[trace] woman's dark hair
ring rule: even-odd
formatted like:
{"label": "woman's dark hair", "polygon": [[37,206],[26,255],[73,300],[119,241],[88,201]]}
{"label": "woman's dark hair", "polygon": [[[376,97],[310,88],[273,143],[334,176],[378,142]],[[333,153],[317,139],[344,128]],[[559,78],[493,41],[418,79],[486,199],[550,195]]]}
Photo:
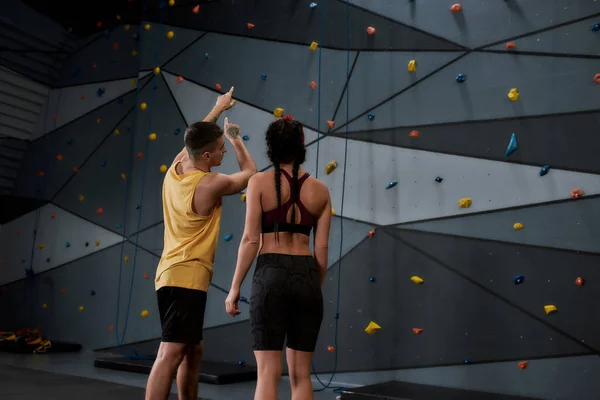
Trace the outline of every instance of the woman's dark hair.
{"label": "woman's dark hair", "polygon": [[287,163],[293,163],[293,184],[291,188],[292,210],[292,218],[291,223],[295,225],[295,204],[298,196],[297,189],[299,167],[305,160],[306,154],[303,125],[292,117],[288,116],[273,121],[269,126],[266,133],[267,154],[275,170],[275,183],[277,198],[277,211],[278,217],[275,222],[275,237],[277,242],[279,240],[278,229],[278,222],[281,210],[281,171],[280,164]]}

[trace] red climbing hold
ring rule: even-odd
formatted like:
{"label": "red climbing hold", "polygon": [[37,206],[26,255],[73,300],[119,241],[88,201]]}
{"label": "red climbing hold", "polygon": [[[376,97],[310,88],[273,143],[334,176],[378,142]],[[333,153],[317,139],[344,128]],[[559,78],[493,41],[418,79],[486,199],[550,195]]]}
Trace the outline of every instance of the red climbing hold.
{"label": "red climbing hold", "polygon": [[39,171],[38,174],[39,177],[43,177],[44,176],[44,172],[43,171]]}
{"label": "red climbing hold", "polygon": [[523,361],[518,363],[518,367],[523,370],[527,368],[528,364],[528,362],[527,361]]}
{"label": "red climbing hold", "polygon": [[571,193],[571,197],[574,199],[577,199],[583,196],[583,191],[579,189],[573,189]]}
{"label": "red climbing hold", "polygon": [[413,331],[415,335],[420,335],[423,331],[423,329],[421,328],[413,328]]}
{"label": "red climbing hold", "polygon": [[192,9],[193,14],[198,14],[200,7],[200,5],[196,5],[193,9],[193,11]]}
{"label": "red climbing hold", "polygon": [[119,45],[116,41],[113,45],[114,50],[118,50],[119,49]]}
{"label": "red climbing hold", "polygon": [[600,84],[600,73],[596,74],[594,77],[594,81],[598,84]]}
{"label": "red climbing hold", "polygon": [[57,121],[58,118],[55,114],[53,117],[52,115],[52,120],[55,121]]}
{"label": "red climbing hold", "polygon": [[335,348],[332,346],[327,346],[328,351],[332,353],[335,352]]}
{"label": "red climbing hold", "polygon": [[138,153],[136,157],[137,159],[141,159],[143,157],[143,153],[141,152],[139,153]]}
{"label": "red climbing hold", "polygon": [[222,86],[221,85],[217,83],[215,86],[215,87],[217,91],[221,91],[222,90]]}
{"label": "red climbing hold", "polygon": [[79,172],[79,170],[76,166],[75,168],[74,166],[73,171],[75,173]]}
{"label": "red climbing hold", "polygon": [[376,29],[373,27],[368,27],[367,30],[368,35],[374,35],[376,33]]}
{"label": "red climbing hold", "polygon": [[510,41],[512,42],[507,42],[505,45],[506,49],[512,49],[516,47],[516,45],[514,41]]}
{"label": "red climbing hold", "polygon": [[368,234],[368,235],[371,239],[373,237],[375,233],[375,229],[371,229]]}
{"label": "red climbing hold", "polygon": [[311,86],[312,90],[316,90],[317,88],[317,83],[313,81],[310,82],[310,88]]}
{"label": "red climbing hold", "polygon": [[462,5],[458,3],[451,6],[451,11],[454,13],[460,12],[462,9]]}
{"label": "red climbing hold", "polygon": [[95,70],[97,68],[97,64],[95,63],[94,62],[92,66]]}
{"label": "red climbing hold", "polygon": [[178,75],[177,80],[178,83],[182,83],[184,80],[185,79],[181,76],[179,76]]}
{"label": "red climbing hold", "polygon": [[109,326],[108,330],[111,332],[115,331],[114,330],[114,326]]}
{"label": "red climbing hold", "polygon": [[96,212],[98,215],[102,215],[104,212],[103,208],[98,208],[96,211]]}
{"label": "red climbing hold", "polygon": [[55,155],[57,156],[55,157],[57,161],[61,161],[62,159],[62,155],[58,154],[59,155]]}
{"label": "red climbing hold", "polygon": [[252,29],[256,26],[255,25],[251,23],[247,23],[247,29],[251,30]]}
{"label": "red climbing hold", "polygon": [[98,27],[96,28],[101,28],[102,26],[102,21],[98,21],[96,25]]}
{"label": "red climbing hold", "polygon": [[101,124],[101,118],[99,118],[98,117],[97,122],[98,125]]}
{"label": "red climbing hold", "polygon": [[416,130],[414,130],[409,133],[409,137],[418,138],[420,136],[420,132]]}
{"label": "red climbing hold", "polygon": [[335,122],[333,121],[328,121],[326,122],[330,129],[333,129],[335,125]]}
{"label": "red climbing hold", "polygon": [[62,289],[61,292],[61,294],[65,295],[67,293],[65,289]]}
{"label": "red climbing hold", "polygon": [[577,286],[583,286],[584,282],[583,278],[579,277],[578,277],[575,282]]}
{"label": "red climbing hold", "polygon": [[55,219],[56,218],[56,214],[54,213],[51,214],[51,219]]}
{"label": "red climbing hold", "polygon": [[85,95],[81,95],[80,98],[81,100],[85,100],[86,96]]}
{"label": "red climbing hold", "polygon": [[149,275],[146,273],[144,273],[144,279],[147,279],[145,280],[149,279]]}

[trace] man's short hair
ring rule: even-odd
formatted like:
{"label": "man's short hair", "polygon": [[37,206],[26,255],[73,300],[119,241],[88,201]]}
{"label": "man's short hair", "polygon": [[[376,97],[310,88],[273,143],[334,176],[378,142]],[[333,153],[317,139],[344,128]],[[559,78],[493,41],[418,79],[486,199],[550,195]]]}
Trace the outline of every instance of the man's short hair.
{"label": "man's short hair", "polygon": [[223,135],[223,131],[220,126],[215,123],[209,122],[196,122],[187,127],[184,136],[184,143],[189,155],[193,159],[197,158],[205,151],[211,151],[217,139]]}

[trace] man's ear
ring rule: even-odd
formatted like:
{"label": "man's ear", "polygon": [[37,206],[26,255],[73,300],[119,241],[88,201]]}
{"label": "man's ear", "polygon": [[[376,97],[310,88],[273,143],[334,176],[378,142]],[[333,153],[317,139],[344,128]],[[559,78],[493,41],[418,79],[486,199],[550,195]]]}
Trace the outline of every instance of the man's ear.
{"label": "man's ear", "polygon": [[202,158],[203,160],[208,161],[210,158],[210,153],[206,151],[202,153]]}

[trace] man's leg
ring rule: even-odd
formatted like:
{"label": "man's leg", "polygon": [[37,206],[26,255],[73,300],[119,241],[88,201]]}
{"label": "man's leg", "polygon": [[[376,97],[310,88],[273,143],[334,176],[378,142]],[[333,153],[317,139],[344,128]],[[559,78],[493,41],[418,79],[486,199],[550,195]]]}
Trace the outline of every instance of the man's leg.
{"label": "man's leg", "polygon": [[157,356],[152,368],[147,384],[146,393],[146,400],[165,400],[169,396],[173,379],[178,368],[185,356],[186,345],[182,343],[161,342]]}
{"label": "man's leg", "polygon": [[203,351],[203,341],[201,341],[199,345],[189,346],[186,351],[185,355],[177,371],[177,385],[179,396],[179,400],[186,400],[197,399],[198,395],[198,379],[199,369]]}

